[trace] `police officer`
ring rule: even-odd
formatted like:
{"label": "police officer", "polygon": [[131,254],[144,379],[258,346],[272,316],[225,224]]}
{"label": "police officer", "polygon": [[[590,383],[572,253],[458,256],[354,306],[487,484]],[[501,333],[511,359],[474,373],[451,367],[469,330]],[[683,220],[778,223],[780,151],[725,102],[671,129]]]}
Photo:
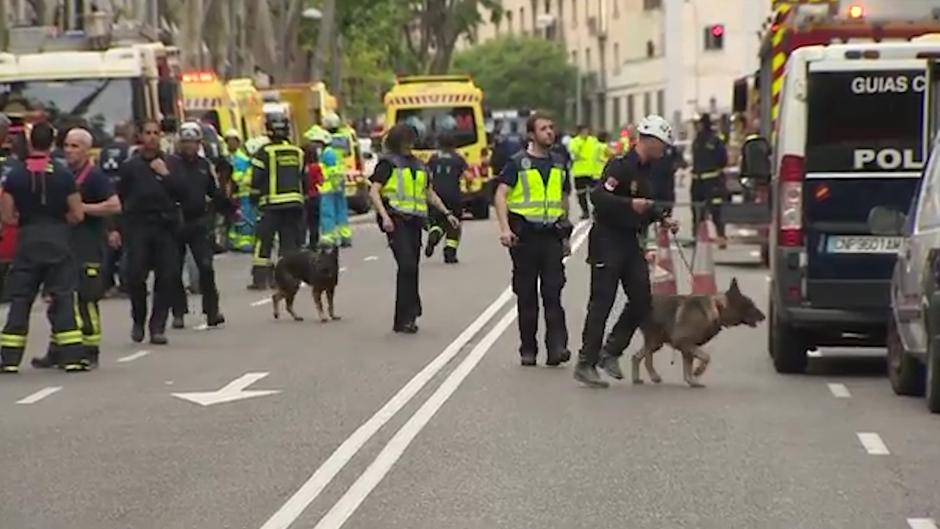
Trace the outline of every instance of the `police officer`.
{"label": "police officer", "polygon": [[140,127],[141,144],[135,155],[121,165],[118,192],[123,208],[121,232],[127,260],[128,291],[131,298],[132,325],[131,338],[135,343],[144,340],[144,326],[147,319],[147,277],[152,270],[155,276],[153,303],[149,321],[150,343],[163,346],[168,342],[165,333],[167,319],[176,291],[179,274],[179,248],[176,238],[180,225],[179,212],[177,208],[178,190],[166,161],[167,155],[160,149],[163,142],[160,124],[155,120],[145,120]]}
{"label": "police officer", "polygon": [[508,248],[513,263],[512,278],[513,289],[517,297],[521,363],[525,366],[535,366],[538,352],[537,337],[540,289],[545,312],[547,365],[556,366],[570,359],[565,313],[561,303],[561,295],[565,280],[563,258],[570,253],[569,240],[572,226],[568,220],[568,197],[570,193],[570,180],[563,161],[549,152],[555,138],[553,121],[546,115],[536,112],[529,116],[526,126],[529,139],[528,148],[512,157],[500,176],[495,196],[495,204],[500,233],[500,243]]}
{"label": "police officer", "polygon": [[[192,255],[198,271],[203,313],[206,317],[206,326],[215,327],[226,321],[219,308],[219,294],[216,286],[213,264],[214,254],[211,243],[213,232],[212,217],[207,197],[219,212],[226,212],[231,205],[217,186],[212,163],[198,152],[203,138],[203,130],[196,122],[186,122],[179,129],[179,154],[169,155],[167,166],[177,180],[176,184],[179,188],[179,203],[182,216],[182,225],[178,237],[180,259],[178,264],[179,276],[182,276],[183,256],[188,248]],[[173,328],[185,327],[184,314],[188,313],[186,292],[181,279],[177,285],[173,309]]]}
{"label": "police officer", "polygon": [[713,130],[710,114],[702,114],[697,126],[697,134],[692,146],[693,162],[691,192],[694,225],[697,226],[703,217],[703,211],[707,210],[716,227],[719,246],[725,246],[725,234],[724,225],[721,218],[721,209],[724,198],[723,170],[728,160],[726,147],[724,143]]}
{"label": "police officer", "polygon": [[[106,247],[101,273],[106,294],[110,291],[113,295],[120,289],[127,288],[124,280],[126,271],[124,254],[121,247],[120,224],[115,217],[108,217],[106,221],[108,236],[108,243]],[[120,167],[133,153],[134,147],[130,142],[134,135],[133,126],[129,124],[121,124],[115,126],[113,138],[109,145],[102,149],[98,160],[100,168],[111,181],[112,187],[116,189],[118,184]]]}
{"label": "police officer", "polygon": [[11,306],[0,339],[0,373],[17,373],[26,345],[30,310],[41,285],[51,301],[48,314],[60,361],[67,372],[86,370],[81,331],[76,321],[74,306],[76,274],[70,246],[72,225],[82,222],[85,217],[81,198],[72,175],[67,169],[52,162],[49,155],[55,138],[55,130],[47,123],[36,123],[30,134],[31,153],[25,162],[13,168],[6,180],[0,202],[0,215],[5,223],[13,224],[18,221],[20,228],[18,249],[7,282],[7,289],[11,295]]}
{"label": "police officer", "polygon": [[[106,244],[106,219],[121,212],[121,204],[111,181],[100,168],[91,163],[90,156],[93,140],[91,133],[84,128],[73,128],[67,133],[63,142],[63,151],[68,167],[72,172],[83,203],[84,221],[73,227],[71,241],[72,254],[78,271],[78,323],[81,330],[86,359],[90,367],[97,367],[101,334],[101,320],[98,303],[104,294],[104,280],[102,270]],[[53,339],[46,357],[33,359],[32,366],[42,368],[61,365],[57,357],[58,352]]]}
{"label": "police officer", "polygon": [[[609,375],[622,380],[618,359],[629,344],[636,329],[651,308],[651,296],[648,265],[638,239],[649,223],[656,221],[665,222],[675,230],[675,222],[664,216],[665,212],[649,200],[651,193],[649,175],[652,163],[662,157],[667,146],[673,143],[672,128],[661,116],[651,115],[644,119],[637,127],[639,141],[627,154],[612,159],[605,167],[601,184],[592,193],[592,200],[595,206],[595,218],[589,237],[588,262],[591,266],[590,298],[582,336],[582,347],[574,376],[576,380],[593,387],[607,387],[608,383],[600,379],[596,368],[599,364]],[[609,314],[615,300],[618,285],[622,285],[629,301],[609,335],[602,351],[601,345]]]}
{"label": "police officer", "polygon": [[399,122],[388,131],[385,141],[386,154],[378,161],[371,178],[370,195],[381,229],[385,233],[398,266],[396,285],[396,295],[393,331],[397,333],[413,334],[418,332],[416,321],[422,312],[419,290],[419,267],[422,231],[427,218],[429,204],[443,213],[452,227],[458,227],[459,221],[445,205],[430,186],[426,168],[412,153],[412,148],[417,139],[417,130],[409,125]]}
{"label": "police officer", "polygon": [[[462,208],[462,195],[460,187],[460,182],[464,173],[468,168],[467,162],[455,149],[456,142],[452,130],[440,132],[438,140],[440,149],[432,155],[428,162],[428,169],[430,173],[433,188],[448,210],[458,213]],[[461,235],[461,228],[452,226],[445,215],[433,210],[430,214],[430,224],[425,255],[430,258],[433,254],[436,246],[446,237],[443,253],[444,262],[448,264],[454,264],[458,263],[457,252]]]}
{"label": "police officer", "polygon": [[568,146],[572,159],[571,173],[574,179],[575,188],[580,207],[582,211],[581,219],[588,219],[590,215],[588,196],[595,184],[596,176],[599,172],[598,164],[600,144],[595,136],[591,134],[588,125],[579,125],[577,135],[570,142]]}
{"label": "police officer", "polygon": [[264,289],[273,286],[273,263],[271,259],[274,237],[278,235],[279,255],[284,256],[299,249],[302,244],[301,237],[305,198],[308,183],[302,150],[289,142],[290,127],[285,118],[272,115],[266,122],[271,142],[259,149],[252,160],[252,196],[257,201],[260,212],[252,271],[252,282],[248,288],[254,290]]}

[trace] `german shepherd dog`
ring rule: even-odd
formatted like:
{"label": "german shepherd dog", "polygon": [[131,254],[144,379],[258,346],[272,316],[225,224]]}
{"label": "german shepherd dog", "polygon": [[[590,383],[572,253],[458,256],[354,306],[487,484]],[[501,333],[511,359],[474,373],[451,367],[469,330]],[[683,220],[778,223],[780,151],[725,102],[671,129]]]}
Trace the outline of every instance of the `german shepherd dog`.
{"label": "german shepherd dog", "polygon": [[[285,300],[286,309],[296,322],[304,320],[293,311],[294,299],[303,281],[310,285],[318,314],[321,322],[341,319],[334,313],[334,294],[338,281],[339,268],[338,257],[339,250],[334,246],[327,249],[320,249],[315,252],[307,250],[299,251],[286,256],[277,262],[274,272],[276,290],[272,296],[273,314],[275,319],[279,318],[279,304],[281,299]],[[324,293],[327,301],[327,311],[324,313],[323,298]]]}
{"label": "german shepherd dog", "polygon": [[[705,387],[698,380],[704,373],[710,362],[710,355],[700,348],[725,328],[744,324],[753,328],[766,319],[763,313],[751,299],[740,291],[737,281],[733,279],[727,292],[710,296],[690,295],[654,296],[649,317],[639,326],[644,338],[644,345],[632,358],[632,377],[634,385],[643,383],[640,373],[640,363],[645,360],[645,367],[652,381],[659,384],[662,380],[653,365],[653,354],[667,344],[681,353],[683,362],[683,376],[686,383],[693,388]],[[698,365],[693,369],[693,360],[698,360]]]}

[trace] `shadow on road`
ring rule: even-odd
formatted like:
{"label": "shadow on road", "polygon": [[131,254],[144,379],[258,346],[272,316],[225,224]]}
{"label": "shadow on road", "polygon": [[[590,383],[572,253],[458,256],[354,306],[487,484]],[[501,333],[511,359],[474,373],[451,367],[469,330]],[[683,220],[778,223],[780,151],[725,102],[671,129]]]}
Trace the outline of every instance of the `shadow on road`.
{"label": "shadow on road", "polygon": [[837,355],[828,355],[822,358],[810,358],[807,375],[828,376],[836,375],[843,377],[878,378],[886,376],[886,361],[884,357]]}

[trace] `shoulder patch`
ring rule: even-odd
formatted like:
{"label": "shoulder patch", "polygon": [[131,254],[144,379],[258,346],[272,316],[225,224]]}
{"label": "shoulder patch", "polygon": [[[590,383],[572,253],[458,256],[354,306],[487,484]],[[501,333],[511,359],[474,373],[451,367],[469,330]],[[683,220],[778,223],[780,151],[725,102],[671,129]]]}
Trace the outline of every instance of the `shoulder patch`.
{"label": "shoulder patch", "polygon": [[531,159],[528,157],[523,157],[520,161],[520,165],[521,169],[526,170],[527,170],[531,169],[532,165]]}
{"label": "shoulder patch", "polygon": [[604,189],[610,192],[614,192],[618,186],[619,182],[616,178],[612,177],[608,177],[605,181],[603,185]]}

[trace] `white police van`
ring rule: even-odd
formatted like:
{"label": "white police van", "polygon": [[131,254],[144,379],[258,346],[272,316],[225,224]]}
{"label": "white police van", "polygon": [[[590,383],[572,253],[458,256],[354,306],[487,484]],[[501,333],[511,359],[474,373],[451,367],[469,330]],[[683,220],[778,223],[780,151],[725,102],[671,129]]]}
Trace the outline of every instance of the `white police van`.
{"label": "white police van", "polygon": [[923,38],[910,42],[849,44],[807,47],[796,50],[788,59],[774,150],[773,213],[770,237],[771,259],[769,350],[778,373],[800,373],[807,368],[807,352],[821,346],[878,347],[885,345],[886,324],[890,316],[890,278],[903,237],[872,234],[867,220],[876,206],[907,211],[921,176],[928,146],[927,63],[924,54],[940,49],[938,42]]}

